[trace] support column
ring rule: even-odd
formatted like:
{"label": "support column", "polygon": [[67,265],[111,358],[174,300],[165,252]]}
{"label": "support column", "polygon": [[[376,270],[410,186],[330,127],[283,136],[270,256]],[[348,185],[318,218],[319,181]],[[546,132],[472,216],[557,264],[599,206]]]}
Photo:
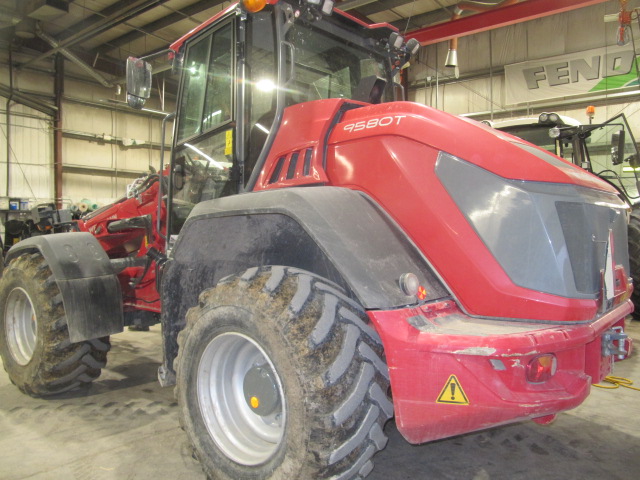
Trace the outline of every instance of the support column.
{"label": "support column", "polygon": [[63,139],[62,132],[62,99],[64,91],[64,56],[58,53],[55,58],[55,72],[54,85],[55,103],[57,110],[54,123],[54,194],[56,205],[58,209],[62,208],[62,200],[63,196],[62,187],[63,173],[62,150],[62,143]]}
{"label": "support column", "polygon": [[7,160],[6,169],[6,181],[5,196],[9,197],[10,193],[11,147],[11,119],[10,110],[13,93],[13,65],[12,50],[9,46],[9,96],[6,101],[6,162]]}

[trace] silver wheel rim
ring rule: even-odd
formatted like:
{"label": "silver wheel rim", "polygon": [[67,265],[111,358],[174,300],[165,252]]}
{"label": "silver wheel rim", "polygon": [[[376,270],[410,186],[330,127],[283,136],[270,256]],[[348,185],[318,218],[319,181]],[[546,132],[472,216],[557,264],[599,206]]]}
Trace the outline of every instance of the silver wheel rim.
{"label": "silver wheel rim", "polygon": [[[281,443],[284,431],[286,415],[286,405],[281,382],[270,359],[265,352],[253,339],[238,333],[225,333],[213,339],[206,347],[198,365],[197,380],[197,395],[202,416],[209,433],[216,444],[228,458],[240,464],[250,466],[265,462],[274,455]],[[269,366],[275,378],[280,397],[280,405],[274,413],[268,416],[261,416],[253,412],[247,404],[244,396],[243,383],[245,376],[250,369],[259,365]]]}
{"label": "silver wheel rim", "polygon": [[29,296],[25,290],[21,288],[15,288],[10,293],[7,299],[5,310],[5,325],[7,342],[11,355],[18,364],[22,366],[28,364],[32,357],[35,349],[36,343],[37,320],[35,311],[33,305]]}

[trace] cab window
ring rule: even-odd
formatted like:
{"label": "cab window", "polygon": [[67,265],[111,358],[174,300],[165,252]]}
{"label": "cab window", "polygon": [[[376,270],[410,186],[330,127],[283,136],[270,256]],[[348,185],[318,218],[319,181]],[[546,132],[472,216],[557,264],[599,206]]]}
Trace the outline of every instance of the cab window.
{"label": "cab window", "polygon": [[234,66],[233,57],[233,30],[230,22],[188,47],[183,67],[183,98],[178,121],[178,139],[179,143],[194,136],[205,133],[231,120],[233,108],[232,100],[233,86],[232,78]]}
{"label": "cab window", "polygon": [[228,22],[187,47],[182,75],[182,98],[179,111],[177,130],[177,142],[173,153],[171,197],[171,234],[177,234],[194,206],[199,202],[237,193],[238,177],[234,169],[234,150],[233,105],[234,91],[233,74],[235,70],[234,58],[234,22]]}

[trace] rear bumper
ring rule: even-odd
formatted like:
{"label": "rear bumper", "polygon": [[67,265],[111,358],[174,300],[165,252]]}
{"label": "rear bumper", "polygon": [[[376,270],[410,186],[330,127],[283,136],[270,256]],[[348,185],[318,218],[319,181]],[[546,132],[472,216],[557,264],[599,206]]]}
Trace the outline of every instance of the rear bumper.
{"label": "rear bumper", "polygon": [[[486,320],[467,317],[451,300],[421,307],[389,311],[368,311],[369,316],[382,339],[390,375],[397,428],[410,443],[420,443],[521,420],[546,416],[576,407],[587,397],[591,383],[597,383],[611,371],[612,357],[602,355],[601,335],[614,326],[624,326],[624,319],[633,309],[631,302],[627,301],[593,322],[574,325],[566,325]],[[551,352],[557,357],[557,371],[549,381],[536,384],[528,382],[525,375],[526,366],[534,356]]]}

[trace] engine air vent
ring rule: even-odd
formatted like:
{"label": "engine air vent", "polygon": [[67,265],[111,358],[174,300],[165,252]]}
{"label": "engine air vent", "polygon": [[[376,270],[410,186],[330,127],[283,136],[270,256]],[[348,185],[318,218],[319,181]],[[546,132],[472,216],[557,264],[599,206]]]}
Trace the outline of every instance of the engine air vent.
{"label": "engine air vent", "polygon": [[[311,177],[311,166],[313,155],[313,146],[308,148],[292,152],[286,155],[280,156],[277,161],[267,183],[270,185],[276,183],[284,183],[286,184],[295,183],[304,177]],[[302,156],[303,161],[301,166],[299,161]],[[286,175],[282,175],[286,170]]]}

